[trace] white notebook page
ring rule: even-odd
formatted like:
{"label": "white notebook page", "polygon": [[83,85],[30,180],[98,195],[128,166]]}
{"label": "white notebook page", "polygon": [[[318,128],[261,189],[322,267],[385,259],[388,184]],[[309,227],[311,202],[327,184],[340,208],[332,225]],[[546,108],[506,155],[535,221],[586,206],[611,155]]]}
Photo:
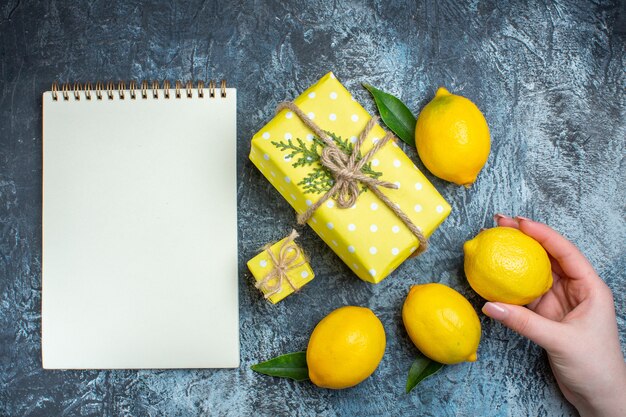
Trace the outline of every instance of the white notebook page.
{"label": "white notebook page", "polygon": [[151,89],[146,98],[131,100],[129,90],[121,100],[116,90],[111,101],[107,96],[75,99],[72,92],[66,102],[60,92],[54,102],[50,91],[43,94],[43,208],[42,351],[43,367],[51,369],[206,368],[239,367],[236,176],[236,90],[227,88],[226,97],[210,97],[206,88],[202,99],[194,88],[192,97],[175,98],[173,88],[169,100],[159,90],[159,98],[153,98]]}

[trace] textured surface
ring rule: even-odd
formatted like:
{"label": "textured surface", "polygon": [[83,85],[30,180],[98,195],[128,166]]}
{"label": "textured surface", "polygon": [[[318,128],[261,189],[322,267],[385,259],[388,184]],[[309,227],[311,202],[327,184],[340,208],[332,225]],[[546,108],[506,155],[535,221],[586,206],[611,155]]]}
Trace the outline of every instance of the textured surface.
{"label": "textured surface", "polygon": [[[449,367],[408,395],[402,392],[414,350],[401,324],[400,306],[411,283],[441,281],[463,292],[478,309],[482,301],[469,289],[462,272],[461,244],[484,226],[491,226],[493,212],[521,214],[545,221],[579,244],[615,293],[622,347],[626,344],[625,205],[626,97],[624,15],[620,19],[618,2],[528,1],[524,6],[505,7],[496,1],[474,1],[463,7],[453,1],[381,2],[278,1],[241,3],[161,0],[148,5],[129,1],[88,2],[7,0],[0,3],[0,416],[81,416],[308,415],[567,416],[576,413],[560,394],[541,349],[482,316],[483,335],[478,362]],[[207,79],[224,77],[239,90],[238,126],[240,285],[242,364],[239,370],[43,372],[40,361],[41,227],[41,94],[53,80],[164,79]],[[493,151],[476,185],[469,190],[432,179],[454,210],[432,239],[432,248],[422,257],[405,262],[390,278],[375,286],[359,281],[309,229],[304,229],[300,241],[309,254],[317,277],[302,292],[273,307],[262,300],[244,266],[261,245],[285,235],[295,221],[292,211],[247,159],[250,137],[272,114],[277,102],[294,96],[331,69],[370,111],[373,103],[359,84],[365,81],[399,95],[416,112],[430,99],[439,84],[473,99],[485,113],[493,138]],[[280,353],[302,349],[313,326],[330,310],[346,304],[370,306],[383,321],[389,339],[385,358],[375,375],[354,389],[336,392],[253,374],[248,365]],[[414,150],[406,151],[417,162]]]}

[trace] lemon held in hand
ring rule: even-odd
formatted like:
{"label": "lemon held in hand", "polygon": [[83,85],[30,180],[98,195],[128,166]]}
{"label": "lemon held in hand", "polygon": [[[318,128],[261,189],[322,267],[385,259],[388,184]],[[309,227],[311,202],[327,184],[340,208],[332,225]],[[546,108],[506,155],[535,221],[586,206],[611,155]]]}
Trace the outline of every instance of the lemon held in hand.
{"label": "lemon held in hand", "polygon": [[454,364],[466,361],[475,361],[477,357],[477,349],[480,341],[481,329],[479,318],[471,304],[459,293],[453,289],[442,284],[432,283],[412,286],[402,308],[402,318],[410,338],[418,349],[425,355],[435,361],[446,364]]}
{"label": "lemon held in hand", "polygon": [[415,143],[420,158],[426,167],[437,177],[461,185],[468,186],[475,182],[477,175],[486,163],[490,150],[490,137],[488,125],[483,115],[476,105],[467,98],[452,94],[442,86],[436,93],[435,97],[420,112],[415,129]]}
{"label": "lemon held in hand", "polygon": [[465,258],[464,263],[465,274],[472,288],[481,296],[487,300],[519,305],[525,305],[547,292],[551,288],[553,280],[551,270],[551,264],[545,249],[536,241],[515,228],[505,227],[497,227],[480,232],[475,238],[464,243]]}
{"label": "lemon held in hand", "polygon": [[386,344],[385,332],[382,323],[370,309],[363,307],[347,306],[335,310],[321,320],[312,332],[306,353],[310,381],[322,388],[341,389],[351,387],[358,384],[367,378],[375,371],[383,356]]}

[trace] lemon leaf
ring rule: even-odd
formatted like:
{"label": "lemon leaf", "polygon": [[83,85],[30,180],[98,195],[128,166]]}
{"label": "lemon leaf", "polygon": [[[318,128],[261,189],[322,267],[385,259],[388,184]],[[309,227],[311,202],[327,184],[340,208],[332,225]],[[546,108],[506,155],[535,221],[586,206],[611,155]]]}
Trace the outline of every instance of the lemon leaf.
{"label": "lemon leaf", "polygon": [[374,99],[382,120],[400,139],[411,146],[415,147],[415,133],[416,119],[412,113],[404,103],[396,97],[380,90],[368,84],[363,84],[363,87],[367,89],[372,95]]}
{"label": "lemon leaf", "polygon": [[261,363],[250,366],[252,370],[259,373],[271,376],[289,378],[298,381],[304,381],[309,379],[308,372],[308,368],[306,360],[306,351],[301,351],[282,355]]}
{"label": "lemon leaf", "polygon": [[418,357],[414,361],[409,371],[406,386],[406,393],[408,393],[416,387],[421,382],[425,379],[437,373],[440,369],[444,367],[444,364],[439,363],[432,360],[420,353]]}

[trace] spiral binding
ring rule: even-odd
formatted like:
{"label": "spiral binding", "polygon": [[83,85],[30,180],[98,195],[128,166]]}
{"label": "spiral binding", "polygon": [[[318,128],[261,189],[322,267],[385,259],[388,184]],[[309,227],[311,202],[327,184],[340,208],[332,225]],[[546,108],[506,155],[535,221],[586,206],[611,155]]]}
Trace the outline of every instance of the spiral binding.
{"label": "spiral binding", "polygon": [[[116,83],[112,81],[105,82],[98,81],[93,86],[91,82],[86,82],[83,84],[76,82],[72,84],[68,83],[63,83],[60,87],[58,82],[52,83],[52,97],[54,101],[59,101],[60,97],[64,101],[69,101],[73,95],[74,100],[80,101],[82,96],[86,100],[91,100],[95,97],[96,101],[105,99],[112,100],[116,98],[123,100],[127,98],[126,91],[126,81],[120,81]],[[164,80],[161,89],[161,84],[157,80],[150,82],[144,79],[139,85],[133,80],[129,82],[129,97],[132,101],[138,98],[147,99],[149,94],[155,99],[159,99],[159,90],[163,89],[163,98],[168,99],[172,97],[179,99],[184,96],[188,99],[193,97],[194,84],[191,80],[184,83],[178,80],[174,82],[174,94],[170,96],[171,85],[169,80]],[[199,98],[205,98],[205,83],[197,80],[195,88]],[[216,82],[212,80],[208,82],[208,98],[216,98]],[[226,80],[221,80],[219,90],[220,97],[226,98]]]}

